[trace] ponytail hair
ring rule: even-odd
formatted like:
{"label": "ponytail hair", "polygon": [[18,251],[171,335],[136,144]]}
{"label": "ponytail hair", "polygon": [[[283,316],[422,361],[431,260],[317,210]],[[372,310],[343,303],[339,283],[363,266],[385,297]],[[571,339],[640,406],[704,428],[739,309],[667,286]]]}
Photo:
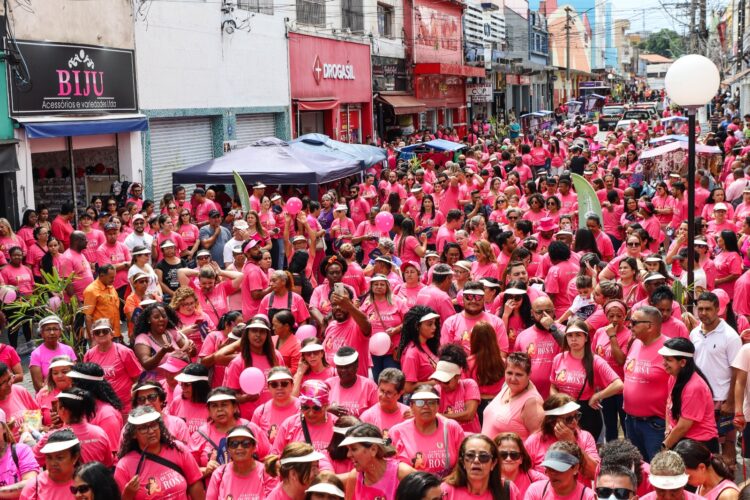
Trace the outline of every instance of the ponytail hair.
{"label": "ponytail hair", "polygon": [[727,467],[720,455],[715,455],[706,447],[702,444],[691,439],[684,439],[675,446],[674,451],[681,456],[687,469],[696,469],[701,463],[707,468],[711,467],[721,478],[734,481],[734,476]]}

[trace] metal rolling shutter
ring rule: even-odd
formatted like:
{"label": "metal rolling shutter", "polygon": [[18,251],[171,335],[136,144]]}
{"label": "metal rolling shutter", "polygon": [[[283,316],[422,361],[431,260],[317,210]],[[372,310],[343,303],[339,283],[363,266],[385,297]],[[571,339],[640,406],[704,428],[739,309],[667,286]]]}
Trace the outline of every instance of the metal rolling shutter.
{"label": "metal rolling shutter", "polygon": [[[179,119],[156,119],[150,120],[150,133],[152,176],[151,197],[157,204],[163,195],[172,190],[172,172],[209,160],[213,158],[213,146],[211,122],[211,118],[181,118]],[[189,195],[192,190],[193,186],[186,186]]]}
{"label": "metal rolling shutter", "polygon": [[262,113],[260,114],[254,114],[238,115],[236,118],[236,133],[237,147],[239,148],[247,146],[260,139],[268,137],[275,137],[275,115],[272,113]]}

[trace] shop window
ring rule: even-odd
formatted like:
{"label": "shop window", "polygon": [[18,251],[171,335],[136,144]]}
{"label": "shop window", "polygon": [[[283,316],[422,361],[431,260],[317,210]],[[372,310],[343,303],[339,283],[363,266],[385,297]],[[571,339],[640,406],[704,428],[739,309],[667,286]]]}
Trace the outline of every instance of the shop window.
{"label": "shop window", "polygon": [[360,33],[364,31],[364,20],[362,0],[342,0],[342,29],[357,33]]}
{"label": "shop window", "polygon": [[325,0],[296,0],[296,7],[297,23],[319,26],[325,26]]}
{"label": "shop window", "polygon": [[381,37],[391,38],[393,35],[393,27],[394,11],[393,7],[379,3],[377,6],[378,26],[378,32]]}
{"label": "shop window", "polygon": [[248,11],[263,14],[269,15],[273,15],[274,11],[273,4],[273,0],[237,0],[237,8]]}

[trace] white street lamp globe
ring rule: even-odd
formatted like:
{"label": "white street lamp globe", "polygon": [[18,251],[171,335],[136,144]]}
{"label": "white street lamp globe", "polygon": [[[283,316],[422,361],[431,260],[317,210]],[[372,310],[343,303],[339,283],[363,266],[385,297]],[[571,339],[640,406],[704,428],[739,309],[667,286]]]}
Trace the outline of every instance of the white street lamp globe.
{"label": "white street lamp globe", "polygon": [[680,58],[673,63],[668,70],[665,77],[665,87],[668,95],[672,102],[683,107],[698,107],[707,104],[714,96],[719,88],[720,82],[720,75],[717,67],[709,58],[696,54],[690,54]]}

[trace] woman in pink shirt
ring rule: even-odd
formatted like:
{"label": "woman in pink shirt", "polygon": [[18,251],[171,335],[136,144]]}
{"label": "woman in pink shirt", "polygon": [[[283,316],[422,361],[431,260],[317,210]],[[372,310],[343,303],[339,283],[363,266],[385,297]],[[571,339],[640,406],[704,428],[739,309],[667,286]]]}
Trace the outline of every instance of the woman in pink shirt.
{"label": "woman in pink shirt", "polygon": [[46,383],[36,394],[35,399],[42,412],[42,425],[49,426],[55,423],[59,423],[56,410],[57,405],[56,398],[59,393],[72,387],[72,381],[67,375],[75,364],[66,356],[57,356],[51,361],[46,379]]}
{"label": "woman in pink shirt", "polygon": [[327,450],[334,434],[334,423],[332,415],[328,413],[330,388],[325,382],[317,380],[309,380],[302,385],[299,398],[300,412],[289,417],[278,425],[276,436],[272,446],[272,452],[277,453],[282,450],[290,443],[296,441],[302,442],[310,441],[315,449],[322,452]]}
{"label": "woman in pink shirt", "polygon": [[324,346],[320,344],[317,338],[309,338],[302,341],[300,351],[301,357],[296,371],[294,375],[294,384],[293,395],[298,396],[301,387],[307,380],[320,380],[324,381],[336,375],[334,367],[330,366],[326,359]]}
{"label": "woman in pink shirt", "polygon": [[320,461],[325,459],[325,455],[317,451],[309,444],[302,442],[294,442],[289,444],[280,452],[279,456],[270,458],[266,463],[266,470],[270,476],[278,478],[276,486],[264,496],[265,500],[303,500],[307,498],[306,491],[320,472]]}
{"label": "woman in pink shirt", "polygon": [[664,357],[664,369],[670,376],[668,383],[669,393],[666,407],[667,423],[664,444],[665,449],[671,449],[683,439],[691,439],[703,444],[713,453],[720,453],[717,429],[714,414],[714,403],[711,389],[704,375],[696,365],[694,360],[695,348],[690,340],[678,337],[667,340],[658,352]]}
{"label": "woman in pink shirt", "polygon": [[10,259],[8,264],[0,270],[0,274],[5,284],[14,287],[18,290],[18,295],[22,297],[29,297],[33,292],[35,282],[32,270],[23,264],[23,250],[17,246],[9,250]]}
{"label": "woman in pink shirt", "polygon": [[273,487],[275,480],[266,470],[262,462],[256,461],[255,457],[256,447],[256,437],[251,429],[244,425],[238,425],[230,430],[226,437],[227,443],[227,449],[230,461],[216,468],[210,477],[206,493],[206,498],[253,498],[262,499]]}
{"label": "woman in pink shirt", "polygon": [[[631,257],[626,257],[618,263],[619,278],[618,281],[623,289],[623,300],[630,308],[636,303],[646,298],[645,292],[639,279],[639,270],[638,261]],[[631,237],[628,238],[630,243]]]}
{"label": "woman in pink shirt", "polygon": [[742,262],[742,256],[738,248],[737,237],[736,233],[728,230],[723,230],[717,238],[717,246],[721,250],[716,256],[713,261],[716,271],[715,285],[722,289],[729,295],[730,299],[734,297],[734,284],[741,275],[743,271]]}
{"label": "woman in pink shirt", "polygon": [[24,243],[27,249],[34,243],[35,239],[33,232],[37,226],[38,216],[36,211],[32,209],[27,209],[22,216],[22,224],[16,234]]}
{"label": "woman in pink shirt", "polygon": [[530,150],[529,154],[531,157],[531,162],[530,166],[534,168],[535,170],[541,168],[545,167],[548,159],[551,159],[551,155],[549,151],[545,148],[541,139],[535,139],[533,145],[533,146]]}
{"label": "woman in pink shirt", "polygon": [[709,500],[717,500],[738,499],[739,488],[734,482],[734,475],[725,464],[721,457],[712,454],[710,450],[696,441],[685,439],[675,446],[674,451],[681,457],[685,464],[685,473],[689,476],[688,484],[697,489],[696,494]]}
{"label": "woman in pink shirt", "polygon": [[213,369],[211,388],[220,387],[223,383],[226,365],[220,363],[227,363],[235,357],[237,353],[231,353],[219,352],[222,348],[239,340],[240,336],[232,334],[234,329],[242,320],[242,313],[236,310],[225,313],[220,320],[216,330],[209,333],[204,340],[198,355],[200,361],[203,365]]}
{"label": "woman in pink shirt", "polygon": [[179,374],[174,378],[179,384],[179,394],[176,390],[174,398],[167,407],[168,414],[184,419],[187,424],[189,432],[193,433],[208,419],[208,410],[206,406],[206,402],[210,388],[208,373],[208,368],[197,363],[191,363]]}
{"label": "woman in pink shirt", "polygon": [[0,218],[0,251],[3,255],[6,261],[9,260],[9,250],[14,247],[17,246],[21,248],[24,254],[26,253],[26,246],[23,240],[14,233],[8,220],[4,218]]}
{"label": "woman in pink shirt", "polygon": [[528,197],[528,209],[521,218],[531,221],[533,223],[534,231],[537,229],[538,224],[541,219],[547,216],[547,213],[545,209],[545,201],[542,195],[538,193],[535,193]]}
{"label": "woman in pink shirt", "polygon": [[271,292],[263,297],[259,306],[258,312],[266,315],[272,321],[277,312],[283,310],[290,310],[296,322],[300,326],[306,323],[310,318],[310,314],[302,296],[292,291],[294,285],[293,276],[287,271],[277,270],[272,272],[269,281]]}
{"label": "woman in pink shirt", "polygon": [[438,361],[438,351],[440,344],[440,316],[430,307],[418,305],[408,310],[404,317],[401,341],[396,352],[396,357],[399,358],[406,381],[404,393],[411,394],[418,384],[429,383],[430,376],[434,371]]}
{"label": "woman in pink shirt", "polygon": [[39,451],[46,455],[54,455],[56,467],[40,472],[35,478],[27,480],[23,489],[20,493],[20,498],[31,500],[56,500],[69,499],[73,496],[69,490],[73,485],[74,471],[81,458],[81,444],[72,429],[62,429],[51,433],[46,445]]}
{"label": "woman in pink shirt", "polygon": [[337,248],[344,242],[350,241],[353,237],[356,228],[352,219],[348,218],[346,214],[348,209],[346,205],[337,205],[334,210],[334,218],[331,224],[329,231],[331,239],[334,240],[335,249]]}
{"label": "woman in pink shirt", "polygon": [[590,486],[591,482],[582,480],[583,471],[585,466],[585,454],[575,442],[565,441],[560,441],[553,444],[547,452],[542,463],[545,470],[546,480],[537,481],[528,488],[525,496],[525,500],[594,500],[598,498],[595,492]]}
{"label": "woman in pink shirt", "polygon": [[[275,348],[281,353],[285,365],[293,374],[297,371],[301,357],[300,349],[301,347],[299,339],[296,337],[295,332],[296,321],[290,310],[282,309],[276,313],[271,321],[274,335],[272,339]],[[310,325],[305,328],[314,328],[314,326]]]}
{"label": "woman in pink shirt", "polygon": [[145,381],[134,384],[132,391],[131,406],[134,409],[140,406],[149,406],[161,414],[165,426],[174,439],[186,445],[190,444],[190,435],[187,425],[183,419],[169,414],[166,410],[168,397],[162,385],[152,379],[146,379]]}
{"label": "woman in pink shirt", "polygon": [[294,415],[299,413],[299,400],[292,395],[293,385],[293,377],[289,369],[278,366],[271,369],[268,376],[268,388],[271,393],[271,399],[255,409],[252,418],[252,422],[258,426],[268,437],[272,443],[275,439],[279,423]]}
{"label": "woman in pink shirt", "polygon": [[439,408],[440,414],[447,418],[458,422],[467,433],[476,433],[480,431],[480,426],[477,411],[478,406],[481,399],[477,382],[469,378],[461,378],[462,372],[467,369],[466,354],[462,346],[454,344],[447,344],[441,347],[439,360],[431,379],[437,381],[435,386],[441,398]]}
{"label": "woman in pink shirt", "polygon": [[41,262],[44,256],[48,251],[48,242],[51,238],[49,230],[46,228],[40,226],[34,229],[34,241],[27,248],[26,263],[32,270],[36,283],[42,283],[41,266]]}
{"label": "woman in pink shirt", "polygon": [[196,350],[201,351],[204,340],[208,333],[216,328],[216,324],[212,318],[204,311],[196,293],[194,289],[187,286],[181,286],[175,291],[171,301],[170,306],[175,312],[179,320],[178,325],[184,335],[196,345]]}
{"label": "woman in pink shirt", "polygon": [[415,233],[415,224],[413,220],[409,218],[405,218],[401,224],[401,233],[394,238],[394,243],[396,250],[396,255],[400,258],[402,262],[412,261],[417,262],[424,256],[427,250],[428,239],[425,233],[420,233],[418,238]]}
{"label": "woman in pink shirt", "polygon": [[427,250],[436,250],[436,244],[437,229],[445,223],[445,215],[435,206],[435,202],[432,195],[425,194],[422,200],[419,214],[417,218],[415,232],[420,233],[428,229],[433,229],[428,233],[427,246]]}
{"label": "woman in pink shirt", "polygon": [[550,377],[551,387],[551,394],[562,392],[581,402],[581,427],[597,437],[602,429],[602,420],[599,412],[602,400],[622,392],[623,382],[605,360],[592,352],[592,341],[590,337],[588,325],[582,320],[577,320],[568,323],[563,343],[563,352],[556,355],[553,361]]}
{"label": "woman in pink shirt", "polygon": [[377,273],[370,281],[370,289],[359,308],[366,316],[372,327],[374,332],[385,332],[391,339],[391,344],[387,354],[380,356],[372,355],[373,365],[373,378],[376,379],[383,368],[399,366],[393,357],[394,349],[399,345],[405,314],[407,310],[406,304],[398,297],[394,296],[391,290],[391,286],[386,276]]}
{"label": "woman in pink shirt", "polygon": [[400,298],[405,302],[407,309],[412,308],[415,304],[420,290],[427,286],[420,282],[420,274],[421,270],[419,261],[404,261],[401,266],[401,272],[404,279],[404,283],[398,285],[394,290],[394,295]]}
{"label": "woman in pink shirt", "polygon": [[532,468],[532,460],[525,448],[522,440],[517,434],[510,432],[506,432],[497,435],[493,440],[498,449],[498,453],[501,466],[500,472],[503,479],[512,481],[518,490],[518,498],[525,498],[525,494],[531,484],[537,481],[545,480],[546,476],[540,472]]}
{"label": "woman in pink shirt", "polygon": [[[241,272],[216,269],[211,266],[204,266],[199,269],[178,269],[178,275],[181,286],[192,286],[196,291],[199,303],[203,312],[208,315],[212,323],[212,327],[200,336],[203,337],[217,325],[221,316],[229,310],[228,297],[240,289],[244,276]],[[198,287],[195,286],[195,281],[190,279],[197,275]],[[200,345],[196,344],[199,350]]]}
{"label": "woman in pink shirt", "polygon": [[191,216],[189,208],[182,208],[179,212],[179,220],[176,225],[177,231],[181,237],[187,248],[184,257],[191,260],[198,250],[200,245],[199,236],[199,228],[190,222]]}
{"label": "woman in pink shirt", "polygon": [[471,271],[473,279],[477,280],[488,277],[491,278],[499,279],[499,267],[496,258],[488,241],[483,239],[475,242],[473,246],[476,259],[472,264]]}
{"label": "woman in pink shirt", "polygon": [[502,389],[504,380],[505,364],[496,340],[496,334],[493,327],[487,321],[480,321],[474,325],[471,332],[470,347],[470,354],[467,359],[467,365],[463,376],[477,382],[480,397],[480,401],[477,411],[480,426],[482,425],[484,410]]}

